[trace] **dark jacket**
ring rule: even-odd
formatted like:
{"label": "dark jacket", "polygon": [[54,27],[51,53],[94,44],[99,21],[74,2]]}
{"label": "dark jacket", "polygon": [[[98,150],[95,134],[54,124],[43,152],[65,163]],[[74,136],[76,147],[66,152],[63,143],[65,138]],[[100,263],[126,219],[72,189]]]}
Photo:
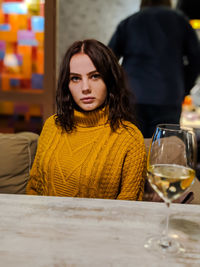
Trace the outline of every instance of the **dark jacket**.
{"label": "dark jacket", "polygon": [[123,61],[122,65],[127,73],[131,87],[136,97],[136,102],[141,104],[168,105],[181,105],[184,97],[193,86],[200,71],[200,45],[196,33],[192,28],[186,18],[181,12],[173,10],[169,8],[159,6],[145,8],[122,21],[118,26],[114,34],[109,43],[109,47],[114,51],[118,58],[123,57]]}

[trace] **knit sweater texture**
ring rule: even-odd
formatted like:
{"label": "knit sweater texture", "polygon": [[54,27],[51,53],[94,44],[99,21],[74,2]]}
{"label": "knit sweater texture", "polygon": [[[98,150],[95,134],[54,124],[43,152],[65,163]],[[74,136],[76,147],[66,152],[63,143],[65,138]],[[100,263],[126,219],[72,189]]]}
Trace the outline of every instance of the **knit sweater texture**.
{"label": "knit sweater texture", "polygon": [[44,125],[43,129],[39,138],[37,153],[30,173],[30,179],[27,185],[27,194],[55,196],[95,198],[115,199],[128,200],[142,200],[144,188],[144,182],[146,170],[146,156],[144,140],[142,135],[136,126],[129,122],[124,121],[125,127],[121,125],[116,132],[112,131],[108,122],[108,115],[105,109],[95,111],[82,113],[77,111],[74,112],[76,128],[72,133],[68,133],[61,127],[55,124],[55,120],[54,115],[48,118]]}

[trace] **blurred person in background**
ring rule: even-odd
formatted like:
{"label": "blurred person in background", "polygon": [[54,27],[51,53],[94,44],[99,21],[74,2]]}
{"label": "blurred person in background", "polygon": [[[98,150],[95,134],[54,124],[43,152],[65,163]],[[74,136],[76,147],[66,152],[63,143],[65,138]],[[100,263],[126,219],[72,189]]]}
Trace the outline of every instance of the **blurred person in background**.
{"label": "blurred person in background", "polygon": [[194,31],[185,15],[179,11],[171,9],[171,5],[170,0],[141,0],[140,11],[132,15],[120,22],[108,45],[114,52],[118,59],[123,58],[122,65],[125,70],[131,89],[135,95],[136,101],[137,116],[139,127],[145,138],[152,137],[156,125],[160,123],[179,123],[181,114],[183,98],[188,94],[194,85],[200,71],[200,47],[196,32]]}

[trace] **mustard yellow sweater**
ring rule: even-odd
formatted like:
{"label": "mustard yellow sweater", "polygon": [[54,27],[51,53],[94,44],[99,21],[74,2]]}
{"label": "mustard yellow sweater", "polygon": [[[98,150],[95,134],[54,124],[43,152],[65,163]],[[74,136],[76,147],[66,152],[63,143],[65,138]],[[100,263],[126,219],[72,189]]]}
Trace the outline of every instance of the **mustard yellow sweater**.
{"label": "mustard yellow sweater", "polygon": [[60,127],[55,124],[54,116],[50,116],[45,123],[39,139],[38,147],[35,159],[30,174],[30,179],[27,186],[27,194],[54,196],[117,199],[136,200],[142,200],[146,167],[146,158],[145,147],[143,137],[138,128],[129,122],[125,122],[128,128],[126,130],[122,125],[116,132],[112,132],[110,126],[107,122],[108,117],[105,113],[105,109],[102,110],[83,113],[75,111],[75,120],[78,128],[69,134]]}

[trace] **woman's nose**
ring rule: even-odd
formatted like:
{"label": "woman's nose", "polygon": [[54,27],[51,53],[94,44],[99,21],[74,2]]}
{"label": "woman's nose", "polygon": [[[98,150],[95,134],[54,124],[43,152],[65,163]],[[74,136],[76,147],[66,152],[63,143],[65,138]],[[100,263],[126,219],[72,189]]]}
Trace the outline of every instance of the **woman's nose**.
{"label": "woman's nose", "polygon": [[89,86],[89,81],[86,77],[86,79],[83,79],[82,86],[82,93],[86,93],[84,94],[91,92],[90,85]]}

